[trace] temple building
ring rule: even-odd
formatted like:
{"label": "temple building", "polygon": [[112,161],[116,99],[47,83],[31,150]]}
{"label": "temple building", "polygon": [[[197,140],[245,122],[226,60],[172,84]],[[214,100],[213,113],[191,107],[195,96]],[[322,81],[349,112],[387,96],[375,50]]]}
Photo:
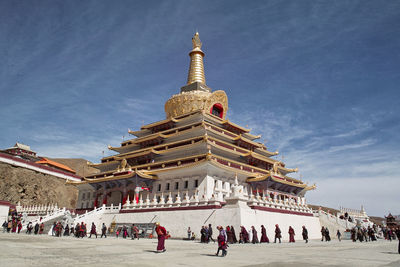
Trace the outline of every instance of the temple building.
{"label": "temple building", "polygon": [[[252,133],[246,128],[232,122],[227,118],[228,98],[225,92],[221,90],[213,91],[206,83],[203,60],[204,54],[198,32],[192,39],[193,47],[189,53],[190,61],[187,83],[178,92],[165,102],[166,119],[145,125],[138,130],[129,132],[132,138],[124,141],[118,146],[108,146],[116,154],[102,158],[100,163],[90,165],[100,171],[83,177],[81,181],[67,181],[79,187],[78,209],[90,209],[111,206],[119,206],[119,216],[113,220],[132,221],[146,221],[149,212],[163,219],[169,228],[167,216],[186,216],[177,214],[181,212],[192,212],[209,209],[219,211],[212,216],[213,223],[224,223],[221,218],[235,218],[235,223],[226,221],[226,225],[234,225],[238,227],[247,221],[256,225],[261,224],[261,218],[277,218],[274,223],[280,223],[283,219],[292,220],[292,225],[300,229],[308,221],[315,226],[315,236],[319,230],[319,219],[313,220],[312,213],[305,203],[305,192],[316,188],[290,176],[298,168],[288,168],[285,163],[276,159],[277,151],[270,151],[265,144],[259,142],[260,136]],[[189,221],[182,229],[176,229],[176,233],[196,224]],[[121,215],[135,213],[134,219]],[[295,220],[287,216],[297,216]],[[205,215],[200,215],[202,222]],[[257,215],[256,211],[265,213]],[[245,216],[246,212],[253,215]]]}

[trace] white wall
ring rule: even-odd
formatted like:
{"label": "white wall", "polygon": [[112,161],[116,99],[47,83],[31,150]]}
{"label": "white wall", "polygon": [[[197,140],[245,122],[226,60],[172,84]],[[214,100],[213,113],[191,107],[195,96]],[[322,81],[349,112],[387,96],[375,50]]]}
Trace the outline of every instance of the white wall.
{"label": "white wall", "polygon": [[292,226],[296,233],[295,240],[302,240],[301,232],[303,224],[307,227],[310,239],[320,238],[320,231],[321,227],[318,217],[297,215],[255,210],[246,207],[228,206],[221,209],[193,210],[156,211],[152,212],[121,213],[115,214],[101,214],[101,220],[95,224],[99,224],[104,222],[108,225],[114,218],[117,223],[143,223],[158,222],[167,228],[173,238],[182,238],[187,236],[187,229],[190,225],[192,231],[199,237],[201,226],[211,223],[213,227],[214,236],[216,236],[216,226],[221,225],[225,227],[228,225],[233,225],[238,239],[241,225],[245,226],[248,231],[251,226],[255,226],[260,239],[261,235],[261,227],[262,223],[266,227],[268,236],[273,242],[274,234],[275,224],[279,224],[282,232],[283,241],[288,241],[288,227]]}
{"label": "white wall", "polygon": [[9,206],[7,205],[0,205],[0,222],[2,225],[4,221],[7,220],[8,220]]}

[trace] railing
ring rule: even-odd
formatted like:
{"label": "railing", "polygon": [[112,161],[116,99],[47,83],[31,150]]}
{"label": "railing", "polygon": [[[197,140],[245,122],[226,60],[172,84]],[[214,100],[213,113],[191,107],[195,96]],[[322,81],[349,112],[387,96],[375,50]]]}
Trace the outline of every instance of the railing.
{"label": "railing", "polygon": [[58,209],[50,213],[43,217],[30,221],[25,221],[23,224],[23,226],[22,230],[25,230],[29,222],[31,222],[33,226],[37,223],[46,223],[46,222],[54,219],[60,216],[65,215],[67,211],[66,208],[61,208],[63,209]]}
{"label": "railing", "polygon": [[276,209],[279,210],[283,210],[303,213],[307,213],[311,214],[313,213],[312,209],[309,208],[305,202],[298,203],[293,200],[289,200],[287,199],[283,200],[279,199],[273,199],[269,197],[261,196],[257,194],[256,196],[252,195],[249,196],[248,206],[258,206]]}
{"label": "railing", "polygon": [[[177,195],[174,199],[170,193],[166,199],[162,193],[158,200],[156,193],[151,200],[148,194],[144,202],[141,197],[138,202],[134,201],[132,202],[128,199],[126,203],[122,206],[122,210],[151,209],[163,209],[183,207],[210,206],[210,207],[221,206],[225,204],[227,200],[217,194],[217,198],[213,193],[211,198],[209,198],[205,195],[199,196],[199,192],[197,192],[189,198],[187,191],[182,200],[179,193]],[[312,211],[304,202],[298,203],[293,200],[289,201],[288,199],[284,200],[270,199],[272,198],[251,195],[249,196],[243,194],[239,197],[242,201],[247,202],[248,207],[254,207],[254,206],[271,208],[273,209],[291,211],[295,212],[312,214]]]}
{"label": "railing", "polygon": [[322,216],[330,222],[338,225],[346,229],[351,229],[357,225],[353,222],[349,222],[349,221],[345,219],[341,219],[341,218],[332,214],[326,212],[322,210],[317,210],[319,211],[313,211],[313,213],[317,216],[322,217]]}
{"label": "railing", "polygon": [[40,216],[41,215],[45,215],[56,211],[59,210],[57,204],[37,205],[25,206],[21,206],[18,202],[18,204],[16,207],[17,212],[20,213],[25,213],[29,216],[30,215],[36,215]]}
{"label": "railing", "polygon": [[166,199],[162,193],[158,200],[156,193],[151,201],[148,194],[144,202],[141,197],[138,202],[134,201],[132,202],[128,199],[126,203],[121,208],[125,210],[144,209],[149,209],[170,208],[174,207],[205,206],[220,206],[223,202],[216,199],[213,195],[210,199],[205,195],[199,196],[198,192],[191,197],[186,193],[182,201],[179,191],[175,199],[172,198],[171,194],[170,192]]}

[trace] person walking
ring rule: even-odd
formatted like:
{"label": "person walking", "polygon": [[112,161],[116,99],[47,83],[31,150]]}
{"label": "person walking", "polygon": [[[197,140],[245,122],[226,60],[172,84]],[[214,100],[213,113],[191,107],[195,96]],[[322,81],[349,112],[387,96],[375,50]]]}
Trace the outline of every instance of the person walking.
{"label": "person walking", "polygon": [[69,236],[70,232],[70,228],[68,224],[66,224],[64,232],[64,236]]}
{"label": "person walking", "polygon": [[305,239],[305,243],[308,243],[308,231],[304,225],[302,227],[303,231],[302,229],[302,235],[304,241]]}
{"label": "person walking", "polygon": [[327,241],[331,241],[329,230],[326,226],[325,228],[325,240]]}
{"label": "person walking", "polygon": [[5,220],[3,224],[2,225],[3,229],[3,233],[4,233],[8,230],[7,229],[8,224],[6,220]]}
{"label": "person walking", "polygon": [[336,234],[339,241],[340,243],[341,241],[341,233],[338,229],[337,231],[337,234]]}
{"label": "person walking", "polygon": [[227,237],[225,232],[222,226],[220,226],[216,228],[219,230],[219,234],[217,239],[218,243],[218,249],[216,255],[217,256],[219,256],[219,251],[222,250],[222,255],[224,258],[227,254]]}
{"label": "person walking", "polygon": [[289,227],[288,233],[289,235],[289,243],[295,242],[294,235],[295,237],[295,232],[293,228],[290,226]]}
{"label": "person walking", "polygon": [[93,233],[96,237],[97,238],[96,226],[95,226],[94,222],[92,222],[90,234],[89,238],[91,238],[91,237]]}
{"label": "person walking", "polygon": [[322,226],[321,231],[321,237],[322,235],[321,241],[324,241],[325,238],[326,240],[325,235],[325,228],[326,227]]}
{"label": "person walking", "polygon": [[101,232],[102,230],[101,239],[104,235],[105,239],[107,237],[106,234],[107,228],[104,222],[102,225],[102,227]]}
{"label": "person walking", "polygon": [[188,240],[190,240],[191,236],[191,232],[192,232],[190,227],[188,227],[187,232]]}
{"label": "person walking", "polygon": [[27,226],[27,231],[26,232],[27,234],[31,234],[32,232],[33,227],[32,222],[29,222]]}
{"label": "person walking", "polygon": [[209,241],[212,240],[215,244],[215,241],[212,236],[213,234],[212,226],[213,225],[209,224],[208,231],[208,239]]}
{"label": "person walking", "polygon": [[398,226],[395,232],[396,235],[399,242],[398,247],[398,252],[400,255],[400,226]]}
{"label": "person walking", "polygon": [[136,238],[139,240],[139,230],[137,226],[134,225],[136,224],[132,224],[131,231],[131,238],[132,240]]}
{"label": "person walking", "polygon": [[155,229],[158,236],[157,252],[160,253],[162,253],[166,251],[165,246],[165,240],[167,233],[167,232],[165,228],[161,226],[159,222],[157,222],[156,225],[156,229]]}
{"label": "person walking", "polygon": [[262,226],[261,224],[261,238],[260,243],[269,243],[269,240],[267,236],[266,229],[263,224]]}
{"label": "person walking", "polygon": [[280,244],[281,242],[281,231],[278,224],[276,224],[275,227],[276,227],[275,230],[275,237],[274,242],[275,244],[277,239],[278,239]]}
{"label": "person walking", "polygon": [[233,243],[237,243],[237,239],[234,227],[232,226],[231,225],[231,230],[233,237]]}
{"label": "person walking", "polygon": [[[43,221],[40,225],[40,226],[37,224],[39,227],[39,233],[40,235],[43,234],[44,230],[44,225]],[[36,225],[35,227],[35,232],[36,230]]]}
{"label": "person walking", "polygon": [[259,243],[257,232],[254,226],[250,227],[252,228],[252,243],[254,244]]}

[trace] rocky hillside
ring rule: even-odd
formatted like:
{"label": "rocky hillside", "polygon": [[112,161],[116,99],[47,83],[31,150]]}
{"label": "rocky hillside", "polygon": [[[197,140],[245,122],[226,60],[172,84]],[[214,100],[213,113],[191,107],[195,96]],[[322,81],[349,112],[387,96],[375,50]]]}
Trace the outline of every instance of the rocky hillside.
{"label": "rocky hillside", "polygon": [[76,174],[80,176],[87,176],[87,175],[99,172],[99,169],[94,168],[87,165],[87,160],[80,158],[49,158],[52,160],[58,162],[67,166],[76,171]]}
{"label": "rocky hillside", "polygon": [[76,204],[78,193],[77,187],[65,184],[65,180],[60,178],[49,175],[36,172],[35,171],[2,163],[0,163],[0,200],[5,200],[16,204],[19,200],[22,205],[37,205],[53,203],[57,203],[59,207],[76,208]]}

